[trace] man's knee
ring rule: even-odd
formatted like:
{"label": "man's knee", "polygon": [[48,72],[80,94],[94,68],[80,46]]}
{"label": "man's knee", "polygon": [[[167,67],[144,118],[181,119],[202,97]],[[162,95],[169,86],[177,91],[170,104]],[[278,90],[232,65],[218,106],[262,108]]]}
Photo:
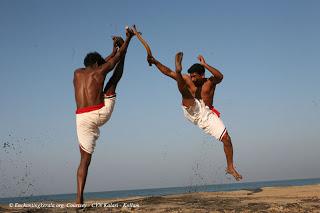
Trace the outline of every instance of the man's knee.
{"label": "man's knee", "polygon": [[231,144],[231,138],[228,133],[227,131],[222,138],[221,141],[222,142],[225,144]]}
{"label": "man's knee", "polygon": [[183,98],[182,101],[182,105],[186,107],[191,107],[195,106],[196,103],[194,98],[193,97],[191,98]]}
{"label": "man's knee", "polygon": [[80,166],[89,167],[91,161],[91,157],[82,157],[81,160],[80,164],[82,165]]}
{"label": "man's knee", "polygon": [[106,96],[110,96],[115,94],[116,92],[115,91],[115,87],[111,87],[113,88],[110,88],[106,90],[104,90],[104,95]]}
{"label": "man's knee", "polygon": [[91,157],[92,155],[86,152],[80,148],[81,160],[81,162],[80,162],[82,166],[87,166],[87,167],[89,166],[91,161]]}

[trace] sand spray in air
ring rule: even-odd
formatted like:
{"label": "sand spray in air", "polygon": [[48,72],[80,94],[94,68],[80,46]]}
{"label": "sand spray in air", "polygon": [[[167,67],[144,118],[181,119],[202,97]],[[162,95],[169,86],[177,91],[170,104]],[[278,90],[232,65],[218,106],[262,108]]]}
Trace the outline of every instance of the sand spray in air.
{"label": "sand spray in air", "polygon": [[225,175],[225,164],[220,164],[221,160],[216,160],[217,156],[214,155],[213,151],[217,149],[223,153],[223,145],[216,141],[211,138],[204,136],[201,142],[199,141],[201,145],[199,150],[195,150],[199,153],[197,157],[193,162],[191,166],[192,174],[191,172],[190,179],[188,189],[189,192],[206,191],[209,185],[226,183],[232,181],[231,177]]}
{"label": "sand spray in air", "polygon": [[17,137],[15,133],[11,132],[4,136],[0,140],[0,197],[18,197],[31,196],[37,192],[36,182],[35,178],[32,174],[32,163],[25,152],[26,148],[30,146],[32,140],[29,138],[21,137]]}

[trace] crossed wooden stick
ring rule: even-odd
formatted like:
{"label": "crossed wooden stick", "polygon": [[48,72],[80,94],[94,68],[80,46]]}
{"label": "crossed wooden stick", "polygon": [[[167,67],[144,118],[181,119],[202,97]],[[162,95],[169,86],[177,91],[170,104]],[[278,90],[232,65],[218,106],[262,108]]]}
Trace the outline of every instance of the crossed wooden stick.
{"label": "crossed wooden stick", "polygon": [[[134,33],[143,45],[145,48],[147,52],[147,56],[149,57],[152,56],[152,53],[150,48],[148,44],[142,37],[140,32],[138,32],[135,25],[133,25],[133,31]],[[149,66],[152,66],[151,62],[150,64],[149,62]]]}

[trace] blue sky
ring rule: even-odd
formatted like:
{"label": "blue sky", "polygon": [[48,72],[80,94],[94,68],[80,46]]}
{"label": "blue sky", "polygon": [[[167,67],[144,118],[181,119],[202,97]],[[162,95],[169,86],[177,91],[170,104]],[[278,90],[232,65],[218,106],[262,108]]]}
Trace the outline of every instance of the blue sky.
{"label": "blue sky", "polygon": [[[31,1],[1,0],[0,5],[0,96],[1,100],[0,121],[0,197],[38,194],[75,193],[75,174],[79,159],[79,153],[75,129],[75,106],[72,79],[74,70],[82,65],[84,56],[91,51],[97,51],[104,55],[110,54],[112,46],[111,35],[124,35],[124,26],[135,24],[149,43],[156,59],[173,68],[174,54],[179,51],[184,51],[183,70],[197,61],[196,56],[201,53],[208,63],[217,68],[224,74],[224,80],[216,89],[214,104],[222,113],[222,118],[233,140],[236,165],[247,181],[320,177],[319,156],[320,145],[318,137],[320,112],[319,60],[320,44],[319,13],[320,1],[206,1],[172,2],[167,0],[156,3],[148,1]],[[227,183],[234,181],[224,175],[225,160],[222,144],[207,136],[185,119],[180,106],[181,100],[174,81],[160,74],[156,67],[149,67],[146,61],[146,51],[135,37],[130,44],[126,57],[124,74],[119,86],[116,106],[111,119],[102,129],[89,172],[86,191],[95,191]]]}

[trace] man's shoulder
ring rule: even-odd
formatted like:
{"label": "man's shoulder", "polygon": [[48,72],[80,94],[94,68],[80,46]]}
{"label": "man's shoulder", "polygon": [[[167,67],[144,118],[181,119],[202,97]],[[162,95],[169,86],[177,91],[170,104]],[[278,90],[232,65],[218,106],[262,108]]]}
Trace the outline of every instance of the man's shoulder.
{"label": "man's shoulder", "polygon": [[214,76],[212,76],[208,78],[207,77],[205,83],[210,84],[214,83],[212,84],[216,85],[220,83],[222,81],[218,79]]}
{"label": "man's shoulder", "polygon": [[81,75],[82,72],[83,74],[84,68],[79,68],[74,71],[74,76],[78,76]]}
{"label": "man's shoulder", "polygon": [[83,76],[85,68],[79,68],[75,70],[74,73],[74,78],[73,76],[74,81],[79,81],[82,77],[83,79],[82,75]]}
{"label": "man's shoulder", "polygon": [[186,82],[188,84],[192,83],[191,78],[189,74],[183,74],[182,76],[183,78]]}
{"label": "man's shoulder", "polygon": [[79,73],[85,70],[85,68],[79,68],[74,71],[75,75],[77,73]]}
{"label": "man's shoulder", "polygon": [[189,79],[190,77],[190,75],[188,74],[182,74],[182,77],[185,79]]}

